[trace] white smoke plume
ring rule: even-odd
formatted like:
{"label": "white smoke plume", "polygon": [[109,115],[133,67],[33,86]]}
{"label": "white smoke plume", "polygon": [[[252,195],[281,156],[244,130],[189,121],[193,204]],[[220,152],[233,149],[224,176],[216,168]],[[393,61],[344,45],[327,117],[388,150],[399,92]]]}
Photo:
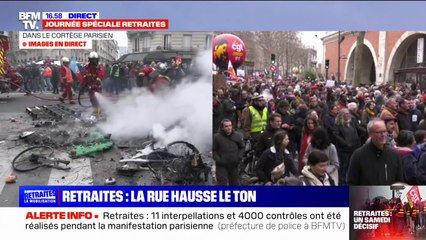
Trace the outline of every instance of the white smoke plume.
{"label": "white smoke plume", "polygon": [[129,95],[121,97],[117,102],[113,103],[102,97],[99,100],[107,116],[107,121],[99,125],[105,133],[111,133],[114,138],[139,138],[151,135],[163,144],[166,144],[177,140],[181,140],[189,142],[196,146],[200,151],[211,151],[212,141],[212,74],[211,70],[212,62],[211,51],[207,51],[200,54],[195,60],[196,67],[202,76],[194,82],[186,79],[180,84],[174,88],[165,92],[153,94],[146,90],[140,89],[134,89]]}

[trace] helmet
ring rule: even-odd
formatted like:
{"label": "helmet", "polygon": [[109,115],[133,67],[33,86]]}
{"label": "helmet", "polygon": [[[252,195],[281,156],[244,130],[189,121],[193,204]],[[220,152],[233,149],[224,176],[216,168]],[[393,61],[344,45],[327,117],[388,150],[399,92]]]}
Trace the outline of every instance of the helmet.
{"label": "helmet", "polygon": [[260,93],[255,92],[252,97],[251,99],[254,100],[259,100],[264,98],[263,95],[259,94]]}
{"label": "helmet", "polygon": [[69,59],[67,57],[63,57],[62,60],[62,62],[69,62]]}
{"label": "helmet", "polygon": [[97,53],[93,51],[94,52],[90,52],[89,57],[90,58],[99,58],[98,54]]}

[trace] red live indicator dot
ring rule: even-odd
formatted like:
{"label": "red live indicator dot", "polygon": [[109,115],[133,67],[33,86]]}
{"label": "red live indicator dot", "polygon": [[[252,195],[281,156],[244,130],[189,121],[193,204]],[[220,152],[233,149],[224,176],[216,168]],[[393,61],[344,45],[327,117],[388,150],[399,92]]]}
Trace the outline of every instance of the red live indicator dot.
{"label": "red live indicator dot", "polygon": [[22,45],[25,46],[27,45],[26,42],[23,42]]}
{"label": "red live indicator dot", "polygon": [[94,218],[98,218],[98,215],[94,215]]}

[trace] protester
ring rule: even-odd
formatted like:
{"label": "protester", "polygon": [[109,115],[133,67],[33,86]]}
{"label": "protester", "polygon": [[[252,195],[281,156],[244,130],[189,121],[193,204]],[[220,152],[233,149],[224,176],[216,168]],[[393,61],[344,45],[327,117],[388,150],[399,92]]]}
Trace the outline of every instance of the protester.
{"label": "protester", "polygon": [[387,130],[384,121],[379,119],[374,119],[368,123],[367,128],[370,139],[370,142],[355,151],[351,157],[348,171],[347,182],[350,185],[390,185],[399,182],[403,182],[403,170],[401,164],[399,155],[390,147],[386,145],[387,137]]}
{"label": "protester", "polygon": [[252,98],[252,105],[244,109],[242,113],[242,117],[244,120],[243,125],[243,129],[245,133],[245,136],[249,136],[257,140],[257,137],[266,129],[268,116],[268,110],[266,107],[266,102],[263,95],[258,94],[254,94]]}
{"label": "protester", "polygon": [[268,118],[268,125],[265,131],[259,135],[259,136],[256,147],[256,156],[259,157],[261,156],[263,152],[273,146],[272,138],[275,133],[279,130],[281,129],[282,122],[281,117],[282,116],[276,113],[272,113]]}
{"label": "protester", "polygon": [[239,165],[241,162],[244,152],[244,147],[243,136],[239,133],[234,131],[233,129],[231,120],[227,119],[223,119],[221,122],[221,127],[220,132],[215,134],[213,140],[213,160],[215,161],[216,171],[216,177],[218,185],[239,185]]}
{"label": "protester", "polygon": [[354,151],[361,146],[361,142],[356,128],[353,124],[349,110],[345,109],[341,109],[336,118],[336,122],[333,131],[333,137],[334,141],[337,151],[339,159],[339,184],[346,185],[346,177],[349,166],[350,159]]}
{"label": "protester", "polygon": [[326,154],[320,151],[315,150],[311,152],[307,158],[307,166],[305,166],[301,172],[301,177],[303,181],[304,185],[313,186],[332,186],[336,185],[334,181],[327,172],[327,170],[329,163],[329,159]]}
{"label": "protester", "polygon": [[298,158],[299,167],[299,171],[303,170],[304,165],[303,158],[305,154],[307,148],[310,143],[314,133],[318,127],[318,122],[315,117],[309,116],[307,116],[304,123],[302,135],[302,140]]}
{"label": "protester", "polygon": [[417,179],[416,181],[417,171],[417,161],[418,155],[414,151],[414,147],[416,146],[416,142],[414,137],[414,133],[408,130],[400,130],[396,143],[395,151],[400,155],[404,176],[404,182],[410,185],[417,185]]}
{"label": "protester", "polygon": [[331,142],[328,136],[327,131],[323,128],[318,128],[314,133],[311,142],[308,147],[304,156],[304,163],[306,164],[308,160],[308,156],[314,151],[320,151],[324,153],[327,157],[329,161],[327,168],[327,173],[332,179],[336,186],[338,184],[339,176],[338,178],[339,161],[336,148]]}
{"label": "protester", "polygon": [[289,141],[288,135],[285,131],[281,130],[275,133],[273,137],[273,146],[263,152],[256,166],[256,174],[261,182],[262,182],[266,185],[272,185],[273,183],[278,181],[278,179],[273,179],[271,172],[278,166],[281,164],[284,170],[280,178],[290,176],[290,173],[295,176],[299,176],[299,172],[297,170],[289,151],[288,152],[287,148]]}

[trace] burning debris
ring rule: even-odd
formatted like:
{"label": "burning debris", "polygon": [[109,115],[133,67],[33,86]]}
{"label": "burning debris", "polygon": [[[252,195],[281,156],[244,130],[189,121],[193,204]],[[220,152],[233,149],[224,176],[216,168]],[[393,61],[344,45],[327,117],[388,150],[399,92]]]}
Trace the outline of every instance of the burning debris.
{"label": "burning debris", "polygon": [[137,151],[137,152],[134,156],[120,160],[121,165],[116,169],[120,172],[127,174],[134,172],[146,170],[146,169],[150,170],[161,183],[161,185],[199,185],[205,183],[209,180],[209,175],[212,169],[202,160],[202,155],[195,146],[187,142],[181,141],[173,142],[163,147],[155,148],[155,141],[149,141],[143,149]]}
{"label": "burning debris", "polygon": [[[116,137],[104,132],[96,126],[105,122],[105,118],[101,119],[74,109],[59,105],[42,105],[44,106],[29,107],[25,109],[33,121],[32,128],[28,129],[20,134],[19,140],[31,146],[30,149],[35,147],[42,146],[68,153],[65,160],[69,162],[88,157],[96,169],[100,168],[104,176],[104,185],[121,184],[125,181],[132,184],[144,182],[153,185],[198,185],[210,183],[211,159],[203,160],[203,154],[191,143],[183,141],[175,141],[166,145],[162,138],[154,138],[154,133],[141,137]],[[41,164],[48,160],[53,160],[55,155],[45,159],[38,157],[38,153],[28,155],[26,161],[35,164]],[[177,127],[182,127],[182,120],[170,127],[164,128],[161,135],[168,133]]]}
{"label": "burning debris", "polygon": [[63,105],[59,104],[55,105],[48,105],[29,107],[26,108],[26,112],[31,116],[33,120],[38,119],[45,119],[57,121],[74,116],[75,117],[80,117],[78,116],[82,113],[72,109],[71,109]]}

